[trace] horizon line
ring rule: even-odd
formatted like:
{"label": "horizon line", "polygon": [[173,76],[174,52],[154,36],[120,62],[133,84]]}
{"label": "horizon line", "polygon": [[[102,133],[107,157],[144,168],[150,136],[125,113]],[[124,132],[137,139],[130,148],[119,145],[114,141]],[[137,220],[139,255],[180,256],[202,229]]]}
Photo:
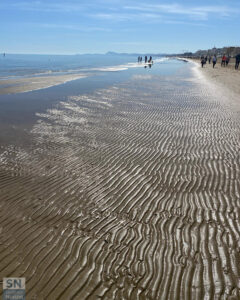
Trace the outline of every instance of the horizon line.
{"label": "horizon line", "polygon": [[136,55],[144,55],[148,54],[155,55],[170,55],[174,53],[158,53],[148,52],[144,53],[132,52],[121,52],[109,51],[102,53],[65,53],[30,53],[28,52],[24,53],[10,52],[6,52],[2,51],[0,52],[1,54],[16,55],[64,55],[68,56],[81,55],[107,55],[112,53],[113,54],[119,54]]}

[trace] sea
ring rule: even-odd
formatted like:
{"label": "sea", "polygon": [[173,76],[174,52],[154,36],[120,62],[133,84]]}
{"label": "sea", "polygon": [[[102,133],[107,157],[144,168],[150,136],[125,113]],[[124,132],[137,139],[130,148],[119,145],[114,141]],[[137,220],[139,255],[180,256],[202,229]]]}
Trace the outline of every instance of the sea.
{"label": "sea", "polygon": [[61,75],[74,74],[81,72],[86,73],[92,72],[117,71],[122,71],[132,67],[137,67],[136,62],[136,57],[129,55],[103,55],[99,54],[93,55],[36,55],[11,54],[7,54],[0,57],[0,80],[31,76]]}
{"label": "sea", "polygon": [[[35,55],[13,54],[0,55],[0,80],[12,79],[32,76],[47,76],[62,75],[77,74],[81,73],[85,75],[95,75],[102,74],[104,72],[117,72],[126,71],[130,69],[141,69],[146,65],[143,63],[138,63],[136,55],[105,54],[66,55]],[[164,65],[168,64],[168,68],[161,68],[164,72],[173,70],[175,66],[169,64],[169,59],[165,57],[152,57],[155,64],[154,70],[159,72],[158,64]]]}

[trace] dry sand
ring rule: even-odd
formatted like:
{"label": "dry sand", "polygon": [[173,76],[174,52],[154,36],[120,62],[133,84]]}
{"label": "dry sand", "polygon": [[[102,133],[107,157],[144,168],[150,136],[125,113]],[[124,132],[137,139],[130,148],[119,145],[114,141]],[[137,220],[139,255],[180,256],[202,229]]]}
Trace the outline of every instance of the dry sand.
{"label": "dry sand", "polygon": [[212,62],[210,65],[209,63],[205,64],[203,68],[200,67],[200,61],[198,60],[189,60],[194,62],[198,65],[201,70],[202,74],[206,77],[206,79],[218,86],[220,89],[222,88],[226,90],[224,94],[234,93],[238,95],[239,99],[238,102],[240,107],[240,67],[238,71],[234,69],[235,65],[235,59],[232,58],[230,62],[227,67],[221,67],[221,61],[219,58],[216,65],[214,69],[212,66]]}
{"label": "dry sand", "polygon": [[8,94],[26,92],[40,89],[47,88],[53,86],[62,84],[67,82],[70,81],[86,77],[85,75],[81,74],[74,75],[70,74],[68,75],[51,76],[31,77],[14,79],[0,80],[0,95],[3,94]]}
{"label": "dry sand", "polygon": [[234,67],[234,63],[230,63],[227,67],[221,67],[221,66],[220,62],[218,62],[213,70],[212,64],[206,64],[202,69],[203,74],[207,76],[208,79],[212,81],[216,84],[221,86],[225,89],[229,89],[229,90],[238,94],[240,99],[240,69],[235,71]]}
{"label": "dry sand", "polygon": [[[180,76],[176,78],[135,80],[97,91],[90,95],[71,97],[46,113],[38,115],[39,120],[32,129],[32,146],[24,148],[8,147],[1,153],[0,186],[0,277],[26,277],[27,287],[27,299],[138,299],[142,300],[187,299],[239,299],[240,295],[240,201],[240,162],[239,158],[240,132],[240,121],[233,110],[218,99],[207,84],[199,84],[198,78],[186,80]],[[227,105],[227,97],[223,96],[224,100]]]}

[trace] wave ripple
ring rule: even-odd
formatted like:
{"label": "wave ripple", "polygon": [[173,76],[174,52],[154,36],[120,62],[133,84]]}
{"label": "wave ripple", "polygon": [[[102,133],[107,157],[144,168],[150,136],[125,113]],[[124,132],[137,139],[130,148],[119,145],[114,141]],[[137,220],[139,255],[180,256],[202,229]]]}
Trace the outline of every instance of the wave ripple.
{"label": "wave ripple", "polygon": [[177,78],[171,79],[156,78],[148,81],[135,80],[87,95],[72,97],[44,114],[38,114],[39,120],[32,129],[33,145],[25,149],[7,148],[1,153],[0,186],[0,277],[15,276],[26,277],[28,299],[215,299],[239,299],[240,295],[240,223],[240,175],[239,138],[240,124],[234,113],[227,108],[207,89],[202,88],[196,83]]}

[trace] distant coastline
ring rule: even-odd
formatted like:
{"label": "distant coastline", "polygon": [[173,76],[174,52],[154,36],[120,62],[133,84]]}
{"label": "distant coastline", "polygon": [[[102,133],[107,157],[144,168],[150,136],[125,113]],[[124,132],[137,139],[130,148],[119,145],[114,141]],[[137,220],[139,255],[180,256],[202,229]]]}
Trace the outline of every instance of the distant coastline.
{"label": "distant coastline", "polygon": [[204,50],[199,50],[195,52],[187,52],[175,54],[168,54],[165,56],[170,57],[178,57],[193,58],[197,58],[203,56],[211,56],[215,55],[218,57],[219,57],[225,54],[226,55],[233,57],[234,57],[238,54],[240,54],[240,46],[228,46],[230,47],[226,47],[218,48],[214,47],[210,49]]}

